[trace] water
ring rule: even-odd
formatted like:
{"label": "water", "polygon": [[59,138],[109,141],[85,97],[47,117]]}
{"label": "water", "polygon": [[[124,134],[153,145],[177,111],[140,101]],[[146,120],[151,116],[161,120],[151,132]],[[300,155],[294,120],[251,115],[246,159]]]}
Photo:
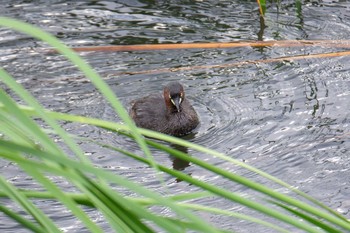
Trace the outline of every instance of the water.
{"label": "water", "polygon": [[[246,48],[202,50],[146,51],[111,53],[80,53],[97,71],[102,74],[125,106],[129,108],[131,100],[159,91],[164,83],[177,80],[184,84],[188,98],[192,102],[200,117],[201,123],[189,140],[211,148],[246,162],[279,178],[307,193],[350,218],[349,187],[350,164],[349,149],[349,110],[350,81],[348,73],[350,66],[348,57],[324,58],[210,69],[194,69],[186,71],[128,75],[117,75],[121,72],[132,72],[186,66],[213,65],[302,54],[332,52],[340,49],[316,47],[266,48]],[[207,42],[223,42],[252,40],[337,39],[348,39],[350,35],[350,3],[343,1],[315,1],[303,3],[300,9],[291,1],[285,1],[279,6],[269,4],[264,28],[261,24],[255,1],[102,1],[4,1],[0,11],[0,15],[14,17],[36,25],[54,34],[70,46],[89,46],[119,44]],[[52,110],[116,121],[120,121],[111,108],[93,86],[69,63],[62,57],[55,54],[48,55],[37,51],[46,45],[25,35],[0,28],[0,64],[39,99],[44,106]],[[123,175],[150,188],[163,192],[153,171],[144,165],[90,144],[81,145],[94,163]],[[157,161],[169,167],[174,167],[204,181],[220,185],[231,191],[251,193],[241,186],[233,184],[187,163],[172,158],[159,152],[155,152]],[[132,142],[93,127],[65,124],[66,129],[76,134],[108,143],[138,150]],[[66,232],[80,232],[84,231],[61,205],[49,201],[36,201]],[[219,216],[203,215],[202,217],[229,230],[240,232],[272,232],[252,224]],[[38,187],[11,163],[1,161],[1,173],[19,187],[37,189]],[[193,155],[232,171],[236,171],[250,178],[259,179],[255,175],[213,158],[189,150]],[[175,194],[197,189],[167,176],[164,181]],[[15,223],[0,215],[0,230],[7,232],[27,232]],[[244,213],[249,213],[246,209],[236,206],[232,206],[221,200],[206,199],[200,202]],[[110,231],[102,215],[92,210],[86,210],[106,231]],[[56,180],[69,191],[70,185],[64,181]]]}

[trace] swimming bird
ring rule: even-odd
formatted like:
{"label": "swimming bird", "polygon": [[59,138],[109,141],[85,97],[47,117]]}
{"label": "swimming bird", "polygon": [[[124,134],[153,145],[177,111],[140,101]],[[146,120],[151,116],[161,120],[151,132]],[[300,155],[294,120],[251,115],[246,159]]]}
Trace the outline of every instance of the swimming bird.
{"label": "swimming bird", "polygon": [[198,126],[199,122],[198,115],[190,103],[185,97],[184,87],[178,82],[171,82],[164,87],[162,94],[152,94],[143,98],[138,99],[134,101],[129,113],[132,118],[138,127],[144,128],[175,136],[182,136],[189,133]]}

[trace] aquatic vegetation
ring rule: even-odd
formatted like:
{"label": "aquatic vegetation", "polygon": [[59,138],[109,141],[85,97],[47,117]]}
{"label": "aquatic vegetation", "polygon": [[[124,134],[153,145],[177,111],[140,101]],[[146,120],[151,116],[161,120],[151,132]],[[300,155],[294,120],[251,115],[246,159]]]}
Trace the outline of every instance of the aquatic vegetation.
{"label": "aquatic vegetation", "polygon": [[[4,69],[0,69],[0,79],[3,85],[12,90],[18,97],[14,98],[6,93],[4,89],[0,89],[0,135],[0,155],[2,159],[14,163],[30,177],[43,187],[41,191],[34,191],[22,189],[0,176],[1,197],[10,199],[21,207],[21,211],[16,211],[1,203],[0,211],[27,228],[35,232],[60,232],[60,227],[38,207],[32,199],[53,199],[65,206],[70,213],[92,232],[103,232],[100,226],[90,218],[83,207],[87,206],[101,212],[111,228],[118,232],[156,232],[158,228],[168,232],[183,232],[189,230],[200,232],[221,232],[226,230],[200,218],[198,213],[213,213],[238,218],[257,223],[281,232],[288,232],[290,228],[296,228],[308,232],[344,232],[350,230],[350,222],[339,214],[298,190],[278,179],[243,162],[199,145],[193,144],[185,140],[136,127],[112,90],[95,71],[72,50],[50,34],[28,24],[7,18],[0,18],[0,24],[44,41],[76,65],[104,96],[125,124],[50,111],[42,107],[37,100],[9,75]],[[90,160],[79,146],[79,141],[88,141],[147,164],[157,171],[157,178],[162,184],[164,175],[170,175],[197,187],[199,191],[173,195],[165,191],[161,193],[144,187],[139,183],[128,179],[109,170],[97,167]],[[233,193],[223,187],[204,182],[200,179],[157,163],[153,157],[149,147],[156,148],[211,172],[215,175],[241,185],[256,192],[258,197],[253,198],[240,193]],[[71,122],[92,125],[118,134],[122,137],[129,137],[136,141],[144,154],[135,154],[132,150],[126,151],[115,146],[70,134],[62,128],[61,122]],[[153,138],[187,147],[205,154],[219,158],[235,166],[239,166],[257,174],[263,179],[269,179],[280,187],[288,188],[293,195],[288,195],[227,170],[164,145],[149,138]],[[208,197],[219,200],[228,200],[271,217],[270,221],[218,208],[209,207],[191,202]],[[51,180],[50,177],[59,177],[68,181],[77,191],[69,192]],[[163,216],[151,208],[160,206],[167,208],[171,214]],[[125,193],[136,194],[131,198]],[[27,218],[21,212],[32,217]],[[24,105],[20,105],[18,98]]]}
{"label": "aquatic vegetation", "polygon": [[[258,8],[259,6],[259,11],[261,16],[264,16],[266,12],[266,0],[257,0]],[[301,7],[302,7],[301,0],[295,0],[295,5],[297,13],[300,14],[301,10],[302,10]],[[274,0],[271,2],[277,2],[275,3],[280,4],[281,1],[279,0]]]}
{"label": "aquatic vegetation", "polygon": [[257,0],[257,3],[259,7],[259,11],[261,16],[265,16],[264,15],[266,11],[266,1],[264,0]]}

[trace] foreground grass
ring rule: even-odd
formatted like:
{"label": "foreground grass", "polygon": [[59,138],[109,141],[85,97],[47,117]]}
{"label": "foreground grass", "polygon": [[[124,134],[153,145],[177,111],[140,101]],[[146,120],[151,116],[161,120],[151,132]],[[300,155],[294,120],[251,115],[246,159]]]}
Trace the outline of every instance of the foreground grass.
{"label": "foreground grass", "polygon": [[[23,215],[7,206],[0,204],[0,211],[27,228],[35,232],[60,232],[60,227],[39,208],[41,207],[34,204],[33,199],[54,199],[61,203],[91,232],[103,232],[102,228],[87,215],[83,206],[88,206],[102,213],[111,228],[118,232],[156,232],[159,228],[167,232],[182,232],[190,230],[201,232],[224,232],[225,230],[199,218],[198,211],[229,216],[253,222],[281,232],[286,232],[292,228],[300,229],[306,232],[343,232],[350,231],[350,223],[343,217],[312,198],[281,181],[259,170],[225,155],[187,141],[136,127],[111,89],[92,68],[73,51],[53,36],[25,23],[6,18],[0,18],[0,25],[8,27],[48,43],[77,66],[104,96],[125,124],[84,117],[47,111],[20,85],[3,69],[0,69],[0,80],[18,96],[27,106],[20,105],[2,89],[0,89],[0,154],[1,158],[13,162],[30,177],[43,187],[43,192],[34,192],[20,189],[4,178],[0,176],[0,197],[10,199],[22,208],[23,212],[32,218]],[[122,154],[150,166],[157,171],[159,181],[165,185],[162,179],[163,174],[167,174],[200,188],[200,192],[177,195],[163,195],[117,174],[97,167],[86,156],[77,143],[83,140],[88,141]],[[222,187],[204,182],[181,172],[156,163],[150,151],[150,147],[156,148],[193,164],[231,181],[245,186],[261,194],[264,201],[256,201],[242,194],[231,192]],[[163,145],[144,136],[184,146],[221,159],[249,170],[297,193],[301,198],[297,199],[243,177],[210,164],[204,161]],[[106,145],[68,134],[60,125],[62,121],[93,125],[114,132],[122,137],[129,137],[136,141],[142,150],[142,154],[136,154],[111,145]],[[271,222],[253,217],[225,210],[191,203],[190,201],[207,197],[225,200],[245,206],[255,211],[271,217]],[[57,185],[48,177],[57,177],[65,179],[79,191],[71,194]],[[152,206],[160,206],[168,208],[171,214],[166,216],[152,211]],[[131,198],[111,187],[116,185],[136,194],[138,198]],[[53,135],[69,148],[70,153],[65,152],[53,139]],[[39,118],[49,127],[43,128],[37,124]]]}

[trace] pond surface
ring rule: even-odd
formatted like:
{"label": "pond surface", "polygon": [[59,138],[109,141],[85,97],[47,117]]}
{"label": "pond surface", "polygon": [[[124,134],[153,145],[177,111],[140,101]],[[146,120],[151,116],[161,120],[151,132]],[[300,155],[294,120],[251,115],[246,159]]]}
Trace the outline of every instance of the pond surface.
{"label": "pond surface", "polygon": [[[297,55],[322,53],[336,51],[341,49],[321,47],[268,47],[260,48],[245,47],[239,48],[206,50],[202,49],[189,50],[80,53],[104,77],[127,108],[132,100],[161,90],[163,85],[170,81],[179,80],[185,87],[187,96],[200,116],[201,124],[188,140],[216,150],[254,166],[298,188],[350,218],[350,190],[349,186],[350,170],[350,127],[349,100],[350,96],[349,57],[306,59],[289,62],[264,63],[221,68],[193,69],[185,71],[146,73],[128,75],[119,73],[189,66],[202,66]],[[350,4],[346,1],[304,1],[300,7],[295,6],[295,1],[283,1],[279,6],[269,3],[264,28],[259,18],[256,1],[173,0],[143,1],[139,0],[103,1],[28,1],[4,0],[0,9],[0,16],[8,16],[34,24],[55,35],[71,47],[108,45],[206,42],[219,42],[269,40],[344,40],[350,38]],[[76,68],[60,55],[40,53],[37,49],[47,45],[24,35],[1,27],[0,32],[0,64],[33,94],[45,107],[57,111],[117,121],[118,117],[90,82],[86,80]],[[95,164],[112,170],[159,192],[163,192],[164,187],[159,184],[153,170],[144,165],[91,144],[85,143],[81,145]],[[233,192],[246,192],[245,188],[222,179],[193,165],[179,161],[155,151],[156,160],[169,167],[174,167],[204,181],[223,186]],[[130,141],[92,127],[66,124],[65,128],[75,134],[138,151],[137,146]],[[40,204],[65,232],[86,232],[60,205],[46,201]],[[203,217],[218,225],[237,232],[272,232],[257,225],[225,217],[208,215]],[[1,161],[1,173],[19,187],[30,188],[34,184],[13,164]],[[190,151],[193,155],[232,171],[236,171],[254,180],[256,175],[202,154]],[[197,189],[167,176],[165,183],[174,194]],[[1,232],[28,232],[1,214],[0,225]],[[208,199],[205,204],[249,214],[245,208]],[[91,210],[91,215],[107,232],[111,232],[102,215]],[[66,182],[57,180],[60,185],[70,187]]]}

